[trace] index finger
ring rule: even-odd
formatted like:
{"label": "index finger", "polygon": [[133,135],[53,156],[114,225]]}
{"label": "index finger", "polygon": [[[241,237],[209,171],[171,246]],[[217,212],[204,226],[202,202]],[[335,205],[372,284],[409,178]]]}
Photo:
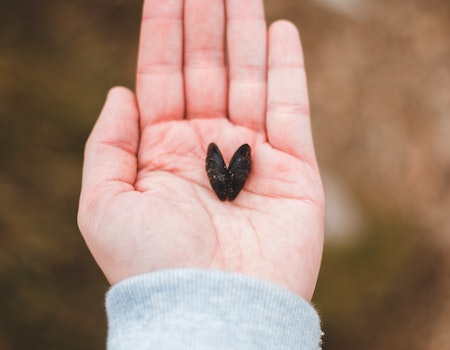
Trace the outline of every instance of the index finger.
{"label": "index finger", "polygon": [[182,118],[184,113],[184,100],[182,66],[183,12],[183,0],[146,0],[144,4],[142,19],[141,31],[137,69],[136,90],[141,116],[141,125],[144,126],[149,122]]}

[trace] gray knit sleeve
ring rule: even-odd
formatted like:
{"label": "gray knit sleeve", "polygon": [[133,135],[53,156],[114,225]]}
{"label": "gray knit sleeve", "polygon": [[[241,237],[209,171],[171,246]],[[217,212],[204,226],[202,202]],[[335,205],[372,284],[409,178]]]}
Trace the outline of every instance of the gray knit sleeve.
{"label": "gray knit sleeve", "polygon": [[135,350],[148,349],[289,349],[319,349],[321,336],[320,321],[317,313],[311,305],[292,292],[267,282],[243,275],[215,270],[185,269],[179,269],[150,273],[130,278],[112,287],[107,294],[106,301],[108,320],[108,350],[131,349]]}

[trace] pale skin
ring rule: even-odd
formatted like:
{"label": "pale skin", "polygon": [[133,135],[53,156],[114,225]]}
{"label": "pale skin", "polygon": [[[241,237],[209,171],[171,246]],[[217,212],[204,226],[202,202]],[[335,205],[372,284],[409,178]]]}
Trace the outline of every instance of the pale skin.
{"label": "pale skin", "polygon": [[[297,29],[289,21],[276,21],[267,30],[262,0],[146,0],[144,4],[135,93],[125,87],[116,87],[110,90],[103,109],[86,145],[78,220],[80,229],[96,261],[112,285],[135,275],[176,268],[199,268],[225,270],[256,277],[289,289],[307,300],[311,299],[316,285],[322,254],[324,222],[324,195],[312,140],[306,80],[302,50]],[[221,202],[211,188],[205,170],[206,150],[210,142],[215,142],[220,148],[227,163],[240,144],[248,143],[252,149],[252,171],[242,191],[233,202]]]}

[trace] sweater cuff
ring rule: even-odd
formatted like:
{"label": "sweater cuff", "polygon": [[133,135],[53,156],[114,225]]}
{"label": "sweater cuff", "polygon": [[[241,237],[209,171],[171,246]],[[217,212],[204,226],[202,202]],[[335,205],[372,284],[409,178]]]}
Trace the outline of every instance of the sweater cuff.
{"label": "sweater cuff", "polygon": [[318,315],[312,306],[295,294],[274,284],[244,275],[216,270],[178,269],[150,273],[129,278],[112,287],[107,294],[106,301],[108,320],[108,349],[276,349],[319,349],[322,334]]}

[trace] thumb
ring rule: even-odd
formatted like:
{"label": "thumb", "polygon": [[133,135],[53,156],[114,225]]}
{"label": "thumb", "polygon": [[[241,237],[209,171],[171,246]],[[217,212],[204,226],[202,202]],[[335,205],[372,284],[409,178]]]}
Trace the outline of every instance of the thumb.
{"label": "thumb", "polygon": [[109,92],[105,104],[86,144],[83,171],[79,213],[80,229],[84,217],[83,213],[89,212],[92,206],[121,192],[133,190],[137,171],[137,157],[139,138],[139,113],[134,93],[125,87],[114,87]]}

